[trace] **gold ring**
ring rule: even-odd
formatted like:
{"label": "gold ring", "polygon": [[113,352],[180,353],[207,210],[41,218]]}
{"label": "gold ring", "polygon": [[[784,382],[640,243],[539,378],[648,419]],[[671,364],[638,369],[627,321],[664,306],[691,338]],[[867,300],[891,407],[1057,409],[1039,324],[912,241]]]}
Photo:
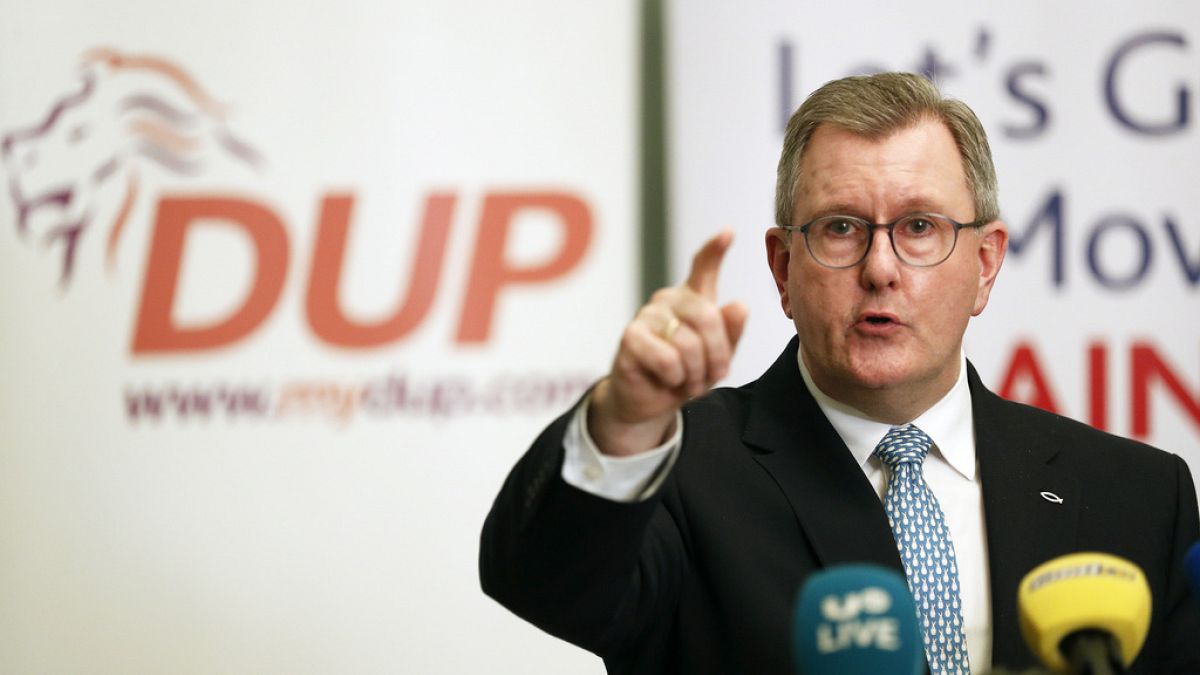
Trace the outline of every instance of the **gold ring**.
{"label": "gold ring", "polygon": [[681,324],[681,322],[679,318],[675,316],[671,316],[664,329],[662,334],[663,340],[670,342]]}

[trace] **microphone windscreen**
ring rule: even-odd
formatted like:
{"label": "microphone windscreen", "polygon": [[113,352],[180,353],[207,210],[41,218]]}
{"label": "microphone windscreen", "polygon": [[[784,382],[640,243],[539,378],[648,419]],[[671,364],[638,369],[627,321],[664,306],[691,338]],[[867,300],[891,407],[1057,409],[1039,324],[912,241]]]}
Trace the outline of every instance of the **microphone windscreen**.
{"label": "microphone windscreen", "polygon": [[1192,547],[1187,555],[1185,563],[1189,580],[1191,584],[1193,597],[1200,603],[1200,541]]}
{"label": "microphone windscreen", "polygon": [[797,673],[801,675],[875,675],[882,673],[901,675],[924,673],[924,650],[914,602],[904,579],[896,572],[875,565],[855,564],[834,567],[811,575],[800,591],[793,613],[793,651]]}
{"label": "microphone windscreen", "polygon": [[1067,672],[1068,666],[1060,648],[1064,638],[1084,630],[1096,631],[1111,636],[1117,653],[1113,655],[1128,666],[1138,654],[1147,635],[1151,613],[1151,594],[1143,573],[1137,565],[1118,557],[1101,553],[1077,553],[1056,558],[1035,568],[1024,577],[1019,585],[1018,600],[1021,630],[1031,651],[1052,670]]}

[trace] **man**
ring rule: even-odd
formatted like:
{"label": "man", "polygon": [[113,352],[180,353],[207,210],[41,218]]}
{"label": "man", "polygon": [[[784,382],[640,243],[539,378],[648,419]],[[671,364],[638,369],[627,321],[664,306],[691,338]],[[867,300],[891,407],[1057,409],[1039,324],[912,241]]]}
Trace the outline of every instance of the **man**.
{"label": "man", "polygon": [[[884,74],[830,82],[808,98],[789,122],[777,177],[777,226],[766,233],[767,258],[785,312],[798,334],[764,376],[745,387],[704,392],[724,375],[747,316],[741,304],[716,305],[716,274],[732,235],[719,234],[699,249],[685,285],[658,291],[626,328],[610,373],[575,410],[552,423],[513,470],[484,525],[480,573],[485,591],[544,630],[594,651],[614,673],[790,673],[788,634],[792,601],[809,573],[846,562],[874,562],[906,574],[917,601],[932,673],[981,673],[992,665],[1021,669],[1036,662],[1018,634],[1016,584],[1035,565],[1070,551],[1113,552],[1142,566],[1152,589],[1154,610],[1148,640],[1131,673],[1200,673],[1200,613],[1184,587],[1182,556],[1200,535],[1194,486],[1180,458],[998,397],[987,390],[961,353],[968,318],[983,311],[1007,249],[1007,227],[998,218],[995,174],[985,135],[974,113],[915,75]],[[906,512],[933,529],[929,538],[913,539]],[[937,558],[939,584],[930,592],[922,560]]]}

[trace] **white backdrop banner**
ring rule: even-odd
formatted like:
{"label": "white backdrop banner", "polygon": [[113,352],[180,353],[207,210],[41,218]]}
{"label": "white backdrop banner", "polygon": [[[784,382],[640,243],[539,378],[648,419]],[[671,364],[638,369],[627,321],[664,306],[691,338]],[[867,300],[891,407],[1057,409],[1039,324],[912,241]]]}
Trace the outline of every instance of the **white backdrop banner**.
{"label": "white backdrop banner", "polygon": [[887,70],[922,71],[947,93],[972,105],[989,133],[999,175],[1002,216],[1010,227],[1010,251],[987,310],[968,329],[965,349],[985,381],[998,392],[1170,450],[1189,460],[1194,476],[1200,474],[1200,196],[1194,186],[1200,146],[1196,108],[1200,87],[1200,8],[1187,3],[1157,2],[1104,6],[1078,1],[1048,3],[1022,0],[1000,4],[932,2],[880,3],[756,2],[732,4],[675,2],[670,9],[672,196],[672,264],[676,277],[685,274],[694,247],[721,227],[733,227],[739,234],[720,279],[722,300],[741,299],[751,307],[749,326],[728,381],[739,384],[759,375],[795,331],[781,311],[766,262],[763,232],[773,224],[774,179],[787,118],[808,93],[830,80],[846,75]]}
{"label": "white backdrop banner", "polygon": [[545,636],[481,594],[476,574],[480,525],[504,476],[541,427],[567,407],[604,370],[636,299],[634,3],[474,2],[186,2],[56,0],[50,3],[4,2],[0,30],[0,266],[3,345],[0,362],[0,671],[8,673],[601,673],[598,659]]}

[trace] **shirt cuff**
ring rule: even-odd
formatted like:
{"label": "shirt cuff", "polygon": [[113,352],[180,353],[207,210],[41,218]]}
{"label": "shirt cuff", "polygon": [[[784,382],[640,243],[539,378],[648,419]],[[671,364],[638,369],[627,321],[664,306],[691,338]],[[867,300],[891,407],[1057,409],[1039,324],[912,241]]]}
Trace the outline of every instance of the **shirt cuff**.
{"label": "shirt cuff", "polygon": [[565,482],[583,491],[618,502],[630,502],[641,501],[653,496],[665,480],[677,458],[681,444],[683,420],[680,412],[676,412],[674,433],[666,442],[646,452],[624,457],[609,456],[601,453],[588,431],[586,422],[590,401],[590,394],[578,407],[568,425],[563,442],[565,454],[561,474]]}

